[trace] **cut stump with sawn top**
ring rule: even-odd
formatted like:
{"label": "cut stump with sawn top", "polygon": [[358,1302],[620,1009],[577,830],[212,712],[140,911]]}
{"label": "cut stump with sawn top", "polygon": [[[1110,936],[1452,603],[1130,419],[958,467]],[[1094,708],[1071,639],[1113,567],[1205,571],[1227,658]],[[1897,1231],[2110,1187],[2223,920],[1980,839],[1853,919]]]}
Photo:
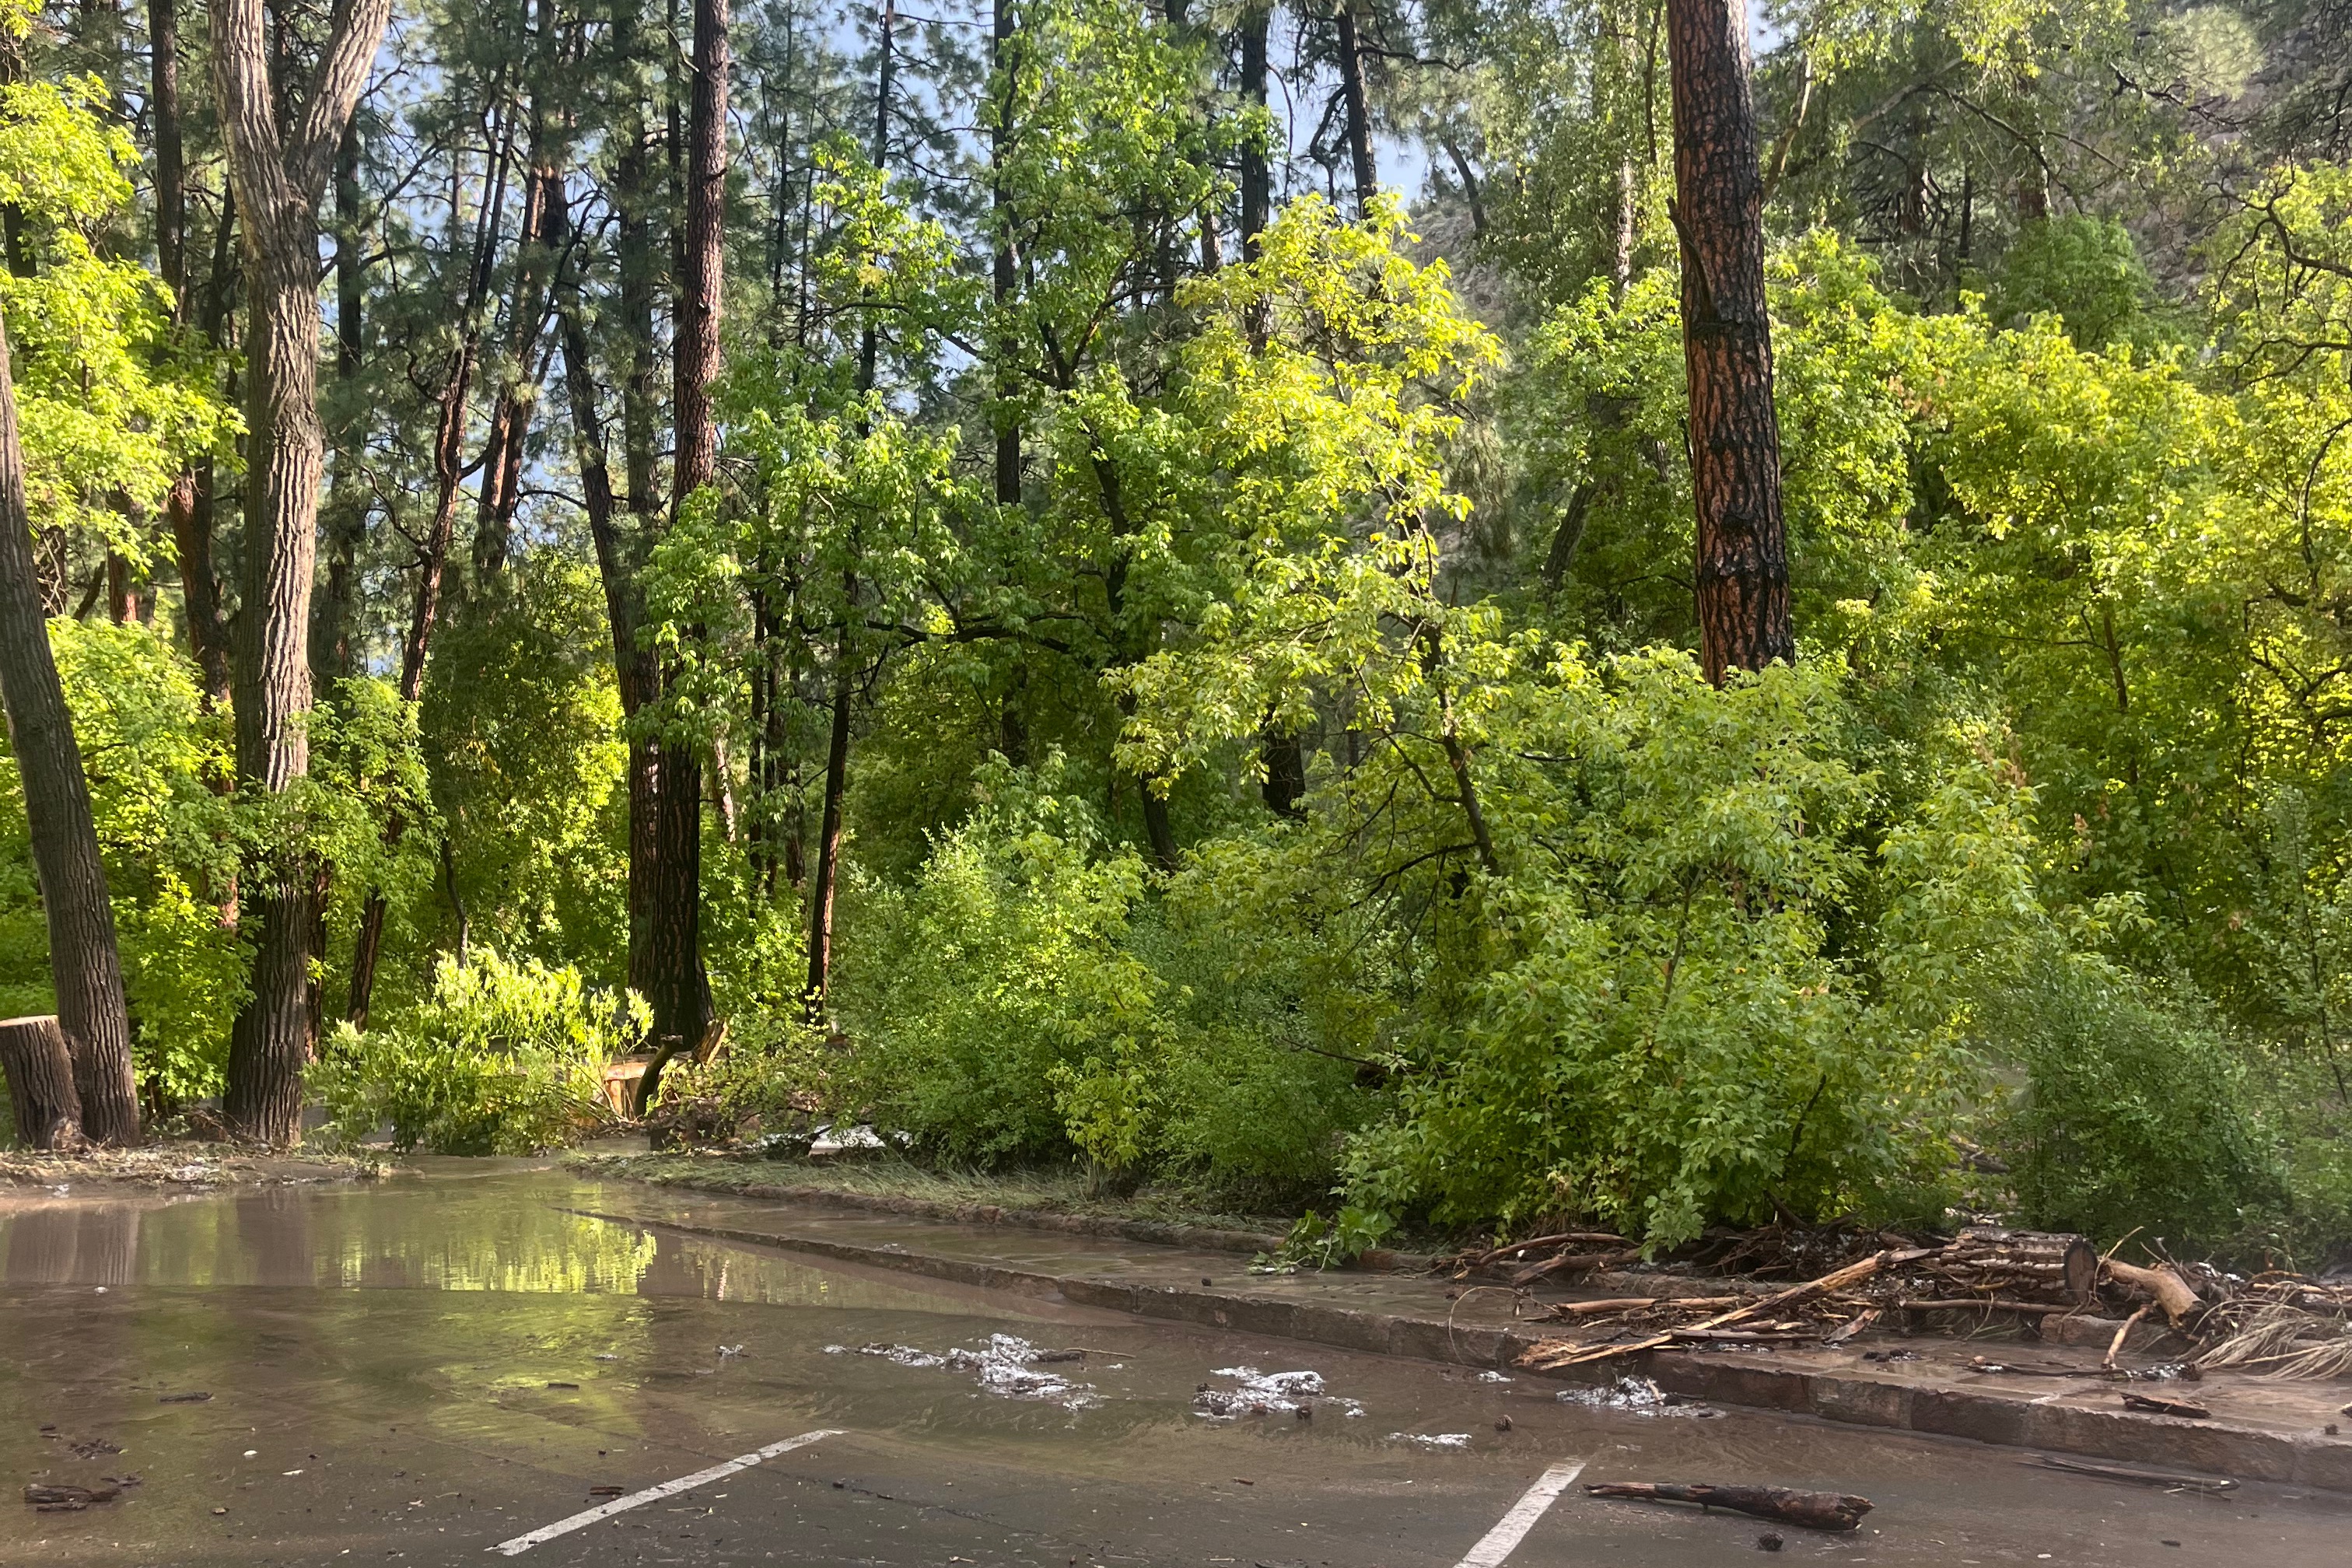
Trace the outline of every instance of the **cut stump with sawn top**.
{"label": "cut stump with sawn top", "polygon": [[77,1152],[82,1145],[80,1106],[70,1053],[58,1016],[45,1014],[0,1021],[0,1072],[5,1070],[18,1141],[28,1149],[65,1152]]}

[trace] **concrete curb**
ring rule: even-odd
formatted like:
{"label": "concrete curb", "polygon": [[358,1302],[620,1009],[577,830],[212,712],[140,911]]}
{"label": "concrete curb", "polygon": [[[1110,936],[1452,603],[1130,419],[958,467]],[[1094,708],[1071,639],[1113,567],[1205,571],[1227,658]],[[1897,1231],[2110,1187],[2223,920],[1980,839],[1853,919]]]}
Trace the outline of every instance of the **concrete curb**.
{"label": "concrete curb", "polygon": [[[2352,1440],[2060,1405],[1985,1389],[1903,1383],[1784,1365],[1726,1354],[1682,1353],[1633,1357],[1557,1373],[1517,1373],[1591,1387],[1638,1372],[1667,1392],[1696,1399],[1877,1427],[2250,1480],[2294,1484],[2352,1493]],[[1510,1329],[1198,1288],[1150,1285],[1110,1278],[1071,1276],[829,1239],[581,1211],[611,1222],[796,1252],[960,1284],[1064,1300],[1152,1319],[1306,1342],[1339,1349],[1489,1368],[1509,1367],[1539,1336]]]}
{"label": "concrete curb", "polygon": [[[730,1184],[645,1177],[626,1171],[604,1172],[584,1162],[577,1168],[592,1173],[627,1180],[660,1189],[832,1207],[968,1225],[1007,1225],[1058,1233],[1249,1255],[1277,1250],[1286,1239],[1282,1235],[1103,1215],[1076,1215],[995,1205],[955,1204],[908,1196],[849,1192],[822,1186],[762,1184]],[[1353,1267],[1378,1272],[1433,1269],[1437,1260],[1434,1256],[1373,1248],[1365,1252]]]}

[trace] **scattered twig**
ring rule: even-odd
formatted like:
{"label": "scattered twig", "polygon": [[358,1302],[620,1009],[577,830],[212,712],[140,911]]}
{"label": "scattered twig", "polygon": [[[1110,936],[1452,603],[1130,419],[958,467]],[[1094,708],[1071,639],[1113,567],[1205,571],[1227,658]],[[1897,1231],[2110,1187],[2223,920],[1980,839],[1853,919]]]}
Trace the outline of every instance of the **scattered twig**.
{"label": "scattered twig", "polygon": [[2148,1470],[2055,1456],[2039,1456],[2028,1462],[2044,1468],[2100,1478],[2147,1485],[2189,1488],[2211,1491],[2233,1490],[2239,1483],[2228,1478],[2212,1478]]}

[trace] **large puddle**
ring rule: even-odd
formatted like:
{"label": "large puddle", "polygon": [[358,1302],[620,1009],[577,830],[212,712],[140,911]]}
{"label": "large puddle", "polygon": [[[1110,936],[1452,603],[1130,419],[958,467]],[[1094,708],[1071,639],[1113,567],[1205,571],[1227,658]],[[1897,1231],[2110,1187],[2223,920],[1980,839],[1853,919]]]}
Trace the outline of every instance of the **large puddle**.
{"label": "large puddle", "polygon": [[919,1310],[939,1305],[939,1294],[667,1233],[657,1235],[577,1212],[593,1206],[599,1190],[553,1170],[502,1162],[430,1162],[424,1171],[367,1184],[338,1184],[175,1194],[33,1189],[0,1194],[0,1285],[107,1288],[397,1289],[685,1297],[784,1305]]}

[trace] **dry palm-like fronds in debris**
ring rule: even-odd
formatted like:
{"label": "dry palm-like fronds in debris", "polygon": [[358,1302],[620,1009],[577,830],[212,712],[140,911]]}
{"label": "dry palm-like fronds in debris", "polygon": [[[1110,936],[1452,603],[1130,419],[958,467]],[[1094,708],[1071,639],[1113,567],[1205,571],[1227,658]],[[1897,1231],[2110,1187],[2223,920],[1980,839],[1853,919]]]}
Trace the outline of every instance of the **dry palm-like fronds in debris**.
{"label": "dry palm-like fronds in debris", "polygon": [[2268,1377],[2286,1379],[2331,1379],[2352,1375],[2352,1289],[2298,1279],[2260,1277],[2209,1313],[2203,1322],[2209,1342],[2195,1359],[2201,1368],[2239,1368]]}

